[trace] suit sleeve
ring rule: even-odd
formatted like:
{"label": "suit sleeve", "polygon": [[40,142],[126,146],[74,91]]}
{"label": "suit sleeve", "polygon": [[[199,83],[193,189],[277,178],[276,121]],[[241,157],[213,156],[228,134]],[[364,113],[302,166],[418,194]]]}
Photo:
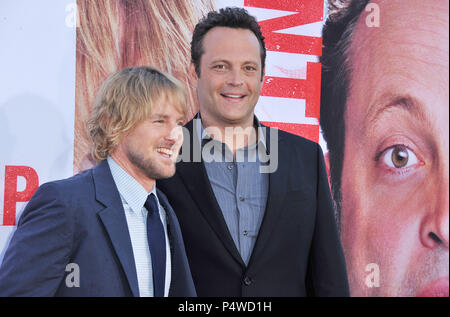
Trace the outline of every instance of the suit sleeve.
{"label": "suit sleeve", "polygon": [[318,176],[317,189],[317,207],[315,225],[313,240],[310,252],[308,282],[309,293],[313,296],[317,296],[340,297],[349,296],[349,289],[344,256],[336,224],[326,170],[322,151],[319,145],[317,145]]}
{"label": "suit sleeve", "polygon": [[41,186],[36,192],[25,208],[5,254],[0,270],[0,296],[54,296],[65,275],[65,268],[68,262],[71,248],[71,232],[67,215],[67,207],[59,195],[56,184],[49,183]]}

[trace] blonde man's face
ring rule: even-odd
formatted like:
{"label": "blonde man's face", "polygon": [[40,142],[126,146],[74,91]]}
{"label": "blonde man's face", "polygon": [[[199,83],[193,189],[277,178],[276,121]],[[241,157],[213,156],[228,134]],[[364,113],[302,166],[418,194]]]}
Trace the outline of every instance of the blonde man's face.
{"label": "blonde man's face", "polygon": [[176,107],[164,100],[155,103],[150,117],[140,123],[129,133],[123,138],[117,148],[113,153],[114,157],[120,155],[122,165],[126,165],[129,173],[134,176],[137,180],[152,180],[171,177],[175,172],[175,164],[183,139],[182,126],[186,116]]}

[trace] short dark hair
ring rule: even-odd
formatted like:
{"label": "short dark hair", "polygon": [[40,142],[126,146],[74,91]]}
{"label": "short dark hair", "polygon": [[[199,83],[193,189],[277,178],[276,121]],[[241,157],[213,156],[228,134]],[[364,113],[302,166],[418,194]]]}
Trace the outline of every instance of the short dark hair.
{"label": "short dark hair", "polygon": [[341,180],[344,156],[345,138],[345,115],[351,70],[351,64],[349,58],[349,49],[357,21],[360,15],[370,0],[329,0],[328,7],[329,11],[329,15],[322,31],[323,43],[323,50],[320,60],[322,64],[321,94],[320,123],[329,152],[330,171],[331,179],[331,188],[336,206],[337,220],[340,220],[342,192],[341,191]]}
{"label": "short dark hair", "polygon": [[248,14],[246,9],[235,7],[226,7],[228,8],[223,8],[218,11],[210,11],[195,27],[191,43],[191,60],[194,65],[197,76],[200,76],[200,65],[201,57],[204,53],[203,48],[203,39],[207,32],[216,27],[223,27],[247,29],[253,32],[260,44],[262,72],[261,81],[263,77],[263,71],[265,66],[266,52],[264,37],[262,34],[260,26],[254,17]]}

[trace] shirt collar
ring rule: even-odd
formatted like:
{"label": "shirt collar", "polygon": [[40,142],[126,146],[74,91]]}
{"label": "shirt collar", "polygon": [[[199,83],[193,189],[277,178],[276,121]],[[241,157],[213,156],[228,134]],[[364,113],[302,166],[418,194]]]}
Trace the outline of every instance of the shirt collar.
{"label": "shirt collar", "polygon": [[[201,145],[203,140],[207,139],[211,139],[207,132],[204,128],[202,123],[201,118],[200,112],[198,112],[196,116],[194,118],[194,130],[195,128]],[[263,146],[265,151],[267,151],[266,140],[264,131],[265,127],[264,128],[258,119],[255,114],[254,117],[254,124],[258,129],[258,144]]]}
{"label": "shirt collar", "polygon": [[133,212],[137,213],[141,212],[144,205],[149,194],[153,193],[156,198],[159,207],[159,201],[156,192],[156,181],[151,192],[147,192],[143,186],[133,177],[124,170],[121,166],[116,163],[112,157],[108,156],[107,159],[112,175],[122,199],[127,203]]}

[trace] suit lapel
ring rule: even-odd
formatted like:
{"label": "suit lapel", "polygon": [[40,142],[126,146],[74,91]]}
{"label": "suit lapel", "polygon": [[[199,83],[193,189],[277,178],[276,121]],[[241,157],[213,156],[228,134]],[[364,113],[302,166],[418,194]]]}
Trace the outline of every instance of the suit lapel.
{"label": "suit lapel", "polygon": [[179,162],[177,165],[177,172],[185,185],[193,200],[198,206],[202,214],[230,254],[243,266],[245,265],[235,245],[216,199],[213,191],[203,162],[196,162],[193,158],[195,151],[200,151],[198,137],[193,125],[193,121],[190,121],[186,126],[189,132],[188,140],[190,141],[190,162]]}
{"label": "suit lapel", "polygon": [[176,284],[178,269],[180,268],[178,264],[178,252],[174,249],[178,248],[178,244],[180,243],[172,229],[172,224],[174,223],[173,214],[173,210],[171,213],[171,208],[165,196],[161,194],[162,192],[157,188],[157,193],[159,201],[166,213],[166,217],[167,233],[169,241],[170,252],[171,264],[171,281],[169,287],[169,298],[173,292],[173,288],[178,286],[177,282]]}
{"label": "suit lapel", "polygon": [[[274,228],[281,217],[282,207],[286,193],[289,170],[287,169],[291,165],[289,161],[291,156],[283,145],[283,140],[278,133],[273,134],[273,129],[269,128],[265,128],[268,132],[266,135],[266,139],[268,150],[271,154],[271,158],[274,155],[278,155],[278,166],[275,172],[269,174],[269,185],[268,198],[265,213],[253,251],[249,261],[249,267],[254,265],[258,262],[257,258],[264,252],[265,247],[269,240]],[[277,144],[270,144],[277,141]]]}
{"label": "suit lapel", "polygon": [[137,274],[131,242],[126,219],[122,203],[116,186],[111,174],[109,166],[105,159],[93,170],[93,175],[96,193],[96,199],[106,207],[97,213],[98,214],[108,234],[113,246],[115,252],[118,257],[127,278],[131,291],[135,297],[139,296]]}

